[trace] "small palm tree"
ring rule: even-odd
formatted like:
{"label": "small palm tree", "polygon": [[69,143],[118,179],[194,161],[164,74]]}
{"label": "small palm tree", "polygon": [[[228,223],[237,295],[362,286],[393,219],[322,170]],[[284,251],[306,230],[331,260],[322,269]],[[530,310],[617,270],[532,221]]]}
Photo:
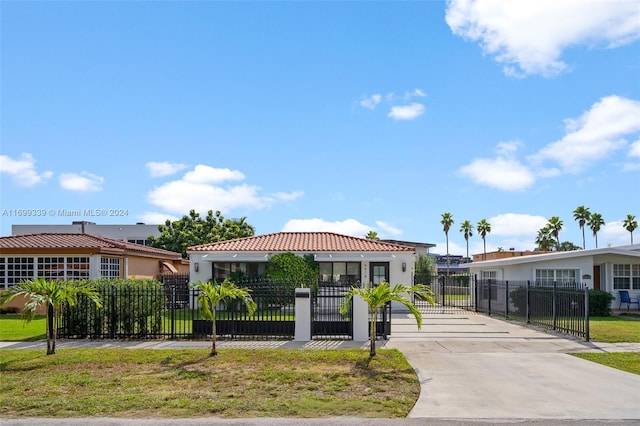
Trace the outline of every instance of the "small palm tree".
{"label": "small palm tree", "polygon": [[638,223],[635,216],[630,214],[628,214],[626,218],[623,222],[623,226],[626,230],[630,232],[631,240],[631,245],[633,245],[633,231],[638,228]]}
{"label": "small palm tree", "polygon": [[559,232],[562,230],[563,226],[563,222],[558,216],[554,216],[549,219],[548,224],[549,227],[551,231],[551,233],[555,239],[558,247],[560,246],[559,237]]}
{"label": "small palm tree", "polygon": [[203,317],[212,321],[212,347],[210,355],[213,356],[217,355],[216,342],[216,316],[217,306],[219,303],[231,300],[240,299],[247,308],[249,315],[253,315],[257,305],[250,295],[250,289],[237,287],[231,280],[225,279],[221,284],[214,280],[213,282],[196,281],[191,287],[200,291],[198,294],[198,304]]}
{"label": "small palm tree", "polygon": [[55,354],[58,323],[62,308],[66,305],[73,306],[77,303],[80,296],[85,296],[99,307],[102,307],[100,296],[93,283],[87,280],[60,281],[38,278],[24,281],[17,284],[0,294],[0,305],[9,302],[20,295],[26,299],[22,312],[22,316],[25,322],[29,322],[34,318],[37,308],[41,306],[46,306],[48,310],[46,322],[47,338],[47,355]]}
{"label": "small palm tree", "polygon": [[451,213],[447,212],[442,214],[441,215],[441,222],[440,222],[443,226],[443,230],[445,234],[446,240],[447,263],[447,275],[449,275],[449,254],[448,233],[454,222],[453,218]]}
{"label": "small palm tree", "polygon": [[592,230],[595,241],[595,247],[598,248],[598,244],[597,233],[600,231],[601,227],[605,225],[605,222],[602,217],[600,213],[592,213],[588,221],[588,227]]}
{"label": "small palm tree", "polygon": [[375,240],[380,240],[380,238],[378,236],[377,232],[370,230],[365,236],[366,239]]}
{"label": "small palm tree", "polygon": [[535,243],[537,244],[537,248],[542,251],[549,251],[556,243],[555,239],[553,238],[551,229],[548,224],[539,230],[536,238]]}
{"label": "small palm tree", "polygon": [[460,230],[460,232],[463,232],[465,240],[466,240],[466,256],[468,260],[469,258],[469,238],[474,235],[473,234],[473,226],[469,220],[465,220],[461,225]]}
{"label": "small palm tree", "polygon": [[580,228],[582,232],[583,244],[583,249],[587,248],[586,247],[585,238],[585,232],[584,228],[589,219],[591,215],[589,209],[584,206],[578,206],[573,212],[573,216],[576,221],[578,221]]}
{"label": "small palm tree", "polygon": [[483,241],[483,260],[486,260],[486,235],[490,233],[491,231],[491,226],[489,222],[485,219],[483,219],[478,222],[477,226],[477,230],[480,236],[482,237]]}
{"label": "small palm tree", "polygon": [[353,287],[348,292],[344,293],[347,297],[341,309],[341,314],[346,315],[349,311],[350,305],[354,296],[358,295],[362,297],[369,307],[370,329],[370,356],[376,356],[376,327],[378,311],[391,301],[396,301],[401,303],[408,308],[415,318],[419,329],[421,329],[422,323],[422,314],[411,301],[411,297],[415,296],[433,305],[434,303],[432,291],[426,286],[421,284],[410,286],[403,284],[398,284],[391,286],[388,282],[384,281],[376,286],[371,285],[363,288],[357,287]]}

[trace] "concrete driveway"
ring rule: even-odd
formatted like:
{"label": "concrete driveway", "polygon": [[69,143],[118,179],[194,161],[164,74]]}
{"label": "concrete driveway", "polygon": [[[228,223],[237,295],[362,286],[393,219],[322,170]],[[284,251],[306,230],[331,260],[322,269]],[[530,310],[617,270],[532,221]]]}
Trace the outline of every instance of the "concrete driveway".
{"label": "concrete driveway", "polygon": [[452,314],[428,314],[424,317],[422,330],[418,331],[412,315],[396,314],[393,320],[392,335],[385,347],[401,350],[417,372],[421,383],[421,394],[409,417],[452,419],[570,419],[633,420],[640,419],[640,375],[628,373],[574,357],[569,352],[595,351],[599,352],[640,351],[640,344],[626,344],[620,345],[587,343],[574,339],[557,336],[472,312],[459,311]]}

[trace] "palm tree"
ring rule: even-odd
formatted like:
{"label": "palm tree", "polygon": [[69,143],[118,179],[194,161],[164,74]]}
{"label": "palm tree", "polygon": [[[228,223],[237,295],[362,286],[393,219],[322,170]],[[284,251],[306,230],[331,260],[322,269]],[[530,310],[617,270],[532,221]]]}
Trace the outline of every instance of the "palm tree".
{"label": "palm tree", "polygon": [[464,233],[464,237],[466,241],[466,256],[468,260],[469,258],[469,239],[472,235],[473,237],[472,229],[473,231],[473,226],[469,220],[466,220],[461,224],[460,231]]}
{"label": "palm tree", "polygon": [[537,244],[537,248],[542,251],[549,251],[551,247],[553,247],[556,243],[553,237],[551,232],[551,228],[547,225],[539,229],[535,242]]}
{"label": "palm tree", "polygon": [[626,218],[623,222],[623,226],[626,230],[630,232],[631,238],[631,245],[633,245],[633,231],[638,228],[638,223],[635,216],[630,214],[628,214]]}
{"label": "palm tree", "polygon": [[483,260],[486,260],[486,235],[491,232],[491,227],[490,223],[485,220],[487,219],[483,219],[478,222],[477,226],[477,230],[480,236],[482,237],[483,241],[483,247],[484,249],[483,254]]}
{"label": "palm tree", "polygon": [[23,319],[28,323],[34,318],[37,308],[46,305],[48,312],[46,320],[47,340],[47,355],[55,355],[58,323],[63,306],[73,306],[77,303],[80,296],[85,296],[99,307],[102,307],[100,296],[93,283],[87,280],[58,281],[41,278],[23,281],[0,293],[0,305],[9,302],[20,295],[26,299],[22,314]]}
{"label": "palm tree", "polygon": [[591,215],[589,208],[582,206],[577,207],[573,212],[573,216],[576,221],[578,221],[580,228],[582,232],[583,242],[583,249],[587,248],[586,247],[585,238],[585,233],[584,229],[585,225],[588,221]]}
{"label": "palm tree", "polygon": [[559,237],[559,232],[562,230],[563,226],[563,222],[558,216],[554,216],[549,219],[548,224],[549,227],[551,231],[551,233],[555,239],[558,247],[560,246]]}
{"label": "palm tree", "polygon": [[380,238],[378,236],[377,232],[370,230],[365,236],[366,239],[375,240],[380,240]]}
{"label": "palm tree", "polygon": [[592,230],[594,238],[595,238],[595,247],[598,248],[598,243],[597,234],[605,223],[600,213],[592,213],[588,221],[588,225],[591,230]]}
{"label": "palm tree", "polygon": [[449,275],[449,253],[448,234],[450,227],[453,225],[454,221],[452,217],[451,213],[447,212],[442,214],[441,215],[441,219],[442,218],[440,223],[442,224],[446,239],[447,262],[447,275]]}
{"label": "palm tree", "polygon": [[210,355],[213,356],[217,355],[216,342],[216,316],[217,304],[230,300],[240,299],[247,308],[249,315],[253,315],[257,305],[250,295],[250,290],[246,288],[240,288],[227,278],[222,283],[212,282],[197,281],[191,287],[200,291],[198,294],[198,304],[203,317],[212,321],[212,347]]}
{"label": "palm tree", "polygon": [[344,316],[349,312],[349,308],[352,301],[353,297],[357,295],[362,297],[369,307],[370,329],[370,356],[376,356],[376,332],[377,314],[386,304],[392,301],[396,301],[401,303],[408,308],[415,318],[419,329],[421,329],[422,323],[422,315],[412,302],[410,297],[414,296],[426,301],[430,304],[434,305],[433,293],[427,286],[420,284],[410,286],[403,284],[398,284],[391,286],[388,282],[384,281],[376,286],[371,285],[363,288],[357,287],[352,287],[348,292],[344,293],[347,296],[345,302],[341,308],[341,312]]}

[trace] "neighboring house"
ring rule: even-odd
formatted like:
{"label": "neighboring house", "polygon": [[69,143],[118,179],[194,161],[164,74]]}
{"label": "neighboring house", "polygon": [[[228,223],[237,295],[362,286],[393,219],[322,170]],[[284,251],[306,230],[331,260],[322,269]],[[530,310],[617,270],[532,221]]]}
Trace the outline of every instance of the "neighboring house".
{"label": "neighboring house", "polygon": [[265,274],[269,258],[274,254],[290,252],[300,256],[312,254],[319,265],[319,279],[348,285],[386,282],[411,284],[415,262],[415,247],[408,246],[326,232],[281,232],[195,246],[187,248],[191,264],[190,281],[217,279],[221,280],[229,276],[232,272],[241,271],[248,277],[255,277]]}
{"label": "neighboring house", "polygon": [[96,279],[101,277],[114,278],[136,277],[141,278],[158,278],[161,273],[188,272],[188,262],[181,259],[181,254],[89,234],[57,233],[41,233],[24,235],[0,237],[0,289],[7,288],[23,280],[41,277],[48,279],[70,279],[79,278]]}
{"label": "neighboring house", "polygon": [[640,244],[624,246],[549,253],[469,263],[470,274],[480,279],[487,279],[521,281],[529,281],[533,284],[542,285],[553,285],[553,282],[562,283],[579,283],[593,289],[600,289],[609,292],[616,298],[612,305],[617,307],[619,303],[619,290],[629,290],[631,297],[640,297]]}
{"label": "neighboring house", "polygon": [[430,243],[425,243],[413,242],[398,240],[385,239],[379,241],[395,244],[411,247],[414,247],[416,256],[419,255],[430,256],[430,248],[436,247],[436,244]]}
{"label": "neighboring house", "polygon": [[439,255],[434,259],[436,260],[437,272],[438,275],[461,275],[468,274],[469,270],[469,264],[468,259],[460,255]]}
{"label": "neighboring house", "polygon": [[[51,224],[23,225],[16,224],[12,225],[12,235],[16,236],[20,235],[44,233],[76,233],[97,235],[109,238],[143,245],[147,245],[149,236],[160,237],[160,232],[157,225],[150,225],[139,222],[135,224],[99,224],[89,221],[74,221],[70,224],[66,225]],[[70,214],[65,215],[70,217]]]}

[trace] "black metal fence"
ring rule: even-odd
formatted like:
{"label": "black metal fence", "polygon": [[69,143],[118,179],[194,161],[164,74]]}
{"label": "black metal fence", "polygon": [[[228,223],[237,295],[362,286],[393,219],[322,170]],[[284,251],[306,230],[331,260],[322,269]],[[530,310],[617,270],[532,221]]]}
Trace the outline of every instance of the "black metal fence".
{"label": "black metal fence", "polygon": [[[100,287],[99,291],[103,306],[99,308],[86,298],[80,298],[79,303],[64,308],[57,336],[63,338],[110,338],[153,339],[164,338],[177,339],[181,338],[198,339],[208,338],[212,333],[212,321],[202,318],[198,306],[198,290],[173,285],[141,286],[119,286],[114,285]],[[256,311],[251,317],[241,303],[234,301],[225,304],[221,303],[217,308],[216,323],[216,333],[218,338],[249,339],[291,339],[295,334],[294,287],[271,282],[253,282],[246,285],[251,291],[251,296],[258,306]]]}
{"label": "black metal fence", "polygon": [[562,332],[589,340],[589,296],[588,289],[580,284],[575,282],[565,283],[554,282],[550,285],[533,284],[529,281],[506,281],[490,279],[475,279],[475,291],[476,311],[486,313],[490,315],[500,315],[506,318],[521,321],[548,329]]}
{"label": "black metal fence", "polygon": [[351,303],[346,314],[340,312],[346,300],[345,292],[349,291],[351,286],[330,282],[320,282],[317,287],[312,289],[312,301],[311,305],[312,313],[312,323],[311,332],[312,338],[319,339],[346,339],[348,340],[353,338],[353,307]]}
{"label": "black metal fence", "polygon": [[451,275],[447,276],[443,275],[437,276],[416,274],[414,277],[414,283],[427,285],[433,293],[434,305],[432,305],[423,300],[414,297],[413,303],[424,312],[436,312],[443,307],[451,307],[470,310],[474,310],[473,289],[473,284],[470,275]]}

